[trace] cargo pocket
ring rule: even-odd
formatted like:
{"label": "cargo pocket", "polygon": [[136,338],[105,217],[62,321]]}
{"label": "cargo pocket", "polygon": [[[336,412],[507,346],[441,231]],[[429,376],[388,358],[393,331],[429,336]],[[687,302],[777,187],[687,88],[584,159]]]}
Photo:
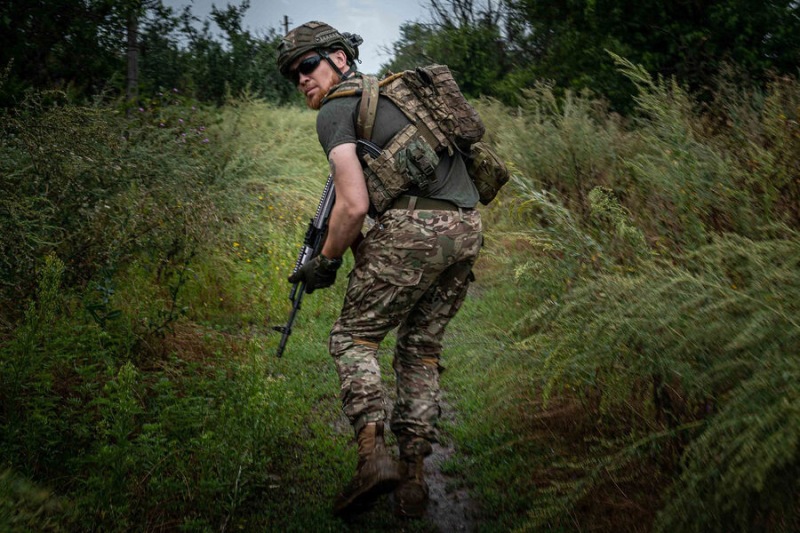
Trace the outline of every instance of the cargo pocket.
{"label": "cargo pocket", "polygon": [[413,305],[415,288],[419,286],[423,273],[423,269],[399,268],[394,265],[384,265],[376,267],[366,275],[371,278],[366,287],[359,303],[359,314],[364,315],[382,316],[386,317],[401,314]]}
{"label": "cargo pocket", "polygon": [[351,317],[357,314],[360,304],[368,287],[366,286],[369,282],[365,277],[365,273],[363,268],[354,268],[348,275],[349,280],[345,295],[343,307],[341,313],[343,317]]}
{"label": "cargo pocket", "polygon": [[345,303],[348,303],[350,299],[352,299],[355,287],[354,286],[357,280],[356,269],[352,269],[347,275],[348,283],[345,295]]}
{"label": "cargo pocket", "polygon": [[439,158],[433,150],[423,138],[416,138],[409,143],[407,147],[398,153],[396,167],[401,174],[405,174],[420,191],[423,195],[427,194],[432,184],[435,180],[435,170],[439,163]]}
{"label": "cargo pocket", "polygon": [[414,124],[409,124],[397,133],[386,146],[378,157],[374,158],[368,154],[363,155],[367,167],[365,171],[368,193],[373,206],[381,213],[388,209],[392,201],[414,185],[425,191],[435,179],[435,169],[439,162],[439,158],[422,137]]}
{"label": "cargo pocket", "polygon": [[435,248],[436,244],[432,239],[436,238],[435,234],[432,237],[424,234],[416,233],[411,234],[401,234],[393,236],[392,242],[392,246],[397,249],[404,250],[412,250],[429,251]]}
{"label": "cargo pocket", "polygon": [[448,321],[455,316],[466,298],[470,282],[474,280],[474,276],[471,265],[467,263],[454,264],[455,270],[450,272],[450,276],[446,281],[442,281],[439,287],[439,307],[436,313]]}
{"label": "cargo pocket", "polygon": [[377,274],[378,278],[393,285],[401,287],[406,287],[417,286],[421,279],[423,272],[421,269],[402,268],[398,268],[392,265],[387,265],[387,266],[379,270]]}

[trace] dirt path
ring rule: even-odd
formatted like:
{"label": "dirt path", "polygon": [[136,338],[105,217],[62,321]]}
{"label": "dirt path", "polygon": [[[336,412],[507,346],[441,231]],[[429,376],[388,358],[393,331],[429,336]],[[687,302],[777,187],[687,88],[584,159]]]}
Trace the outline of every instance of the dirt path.
{"label": "dirt path", "polygon": [[[477,504],[472,501],[461,477],[443,473],[443,465],[455,456],[455,447],[449,435],[443,434],[441,439],[442,443],[433,445],[433,453],[425,460],[425,472],[429,490],[430,501],[427,512],[427,519],[435,525],[441,533],[462,532],[473,532],[477,513]],[[443,391],[441,405],[442,413],[441,420],[453,424],[456,419],[454,408],[447,402],[446,392]],[[391,413],[394,402],[394,391],[387,391],[387,411]]]}
{"label": "dirt path", "polygon": [[[446,474],[442,471],[443,465],[455,455],[455,448],[450,438],[442,438],[443,444],[434,444],[432,455],[427,458],[426,463],[427,480],[429,487],[431,501],[428,507],[429,519],[436,524],[442,533],[457,532],[471,532],[474,528],[474,522],[478,505],[472,501],[460,477]],[[443,397],[441,405],[443,419],[451,421],[456,417],[452,407]]]}

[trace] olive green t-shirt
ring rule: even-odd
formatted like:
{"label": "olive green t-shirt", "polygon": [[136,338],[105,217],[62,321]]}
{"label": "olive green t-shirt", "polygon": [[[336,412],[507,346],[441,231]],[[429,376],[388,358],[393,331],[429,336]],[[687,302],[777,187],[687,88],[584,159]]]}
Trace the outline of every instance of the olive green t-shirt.
{"label": "olive green t-shirt", "polygon": [[[440,162],[435,171],[436,180],[431,186],[426,197],[434,199],[446,200],[461,208],[474,208],[479,199],[479,194],[468,173],[462,155],[457,152],[451,156],[445,152],[439,154]],[[357,143],[356,126],[360,101],[360,96],[334,98],[329,101],[319,111],[316,124],[318,138],[327,156],[334,147],[347,143]],[[383,149],[395,135],[410,122],[400,109],[386,97],[380,97],[378,104],[376,118],[373,130],[372,141]],[[419,191],[412,187],[406,194],[420,197]]]}

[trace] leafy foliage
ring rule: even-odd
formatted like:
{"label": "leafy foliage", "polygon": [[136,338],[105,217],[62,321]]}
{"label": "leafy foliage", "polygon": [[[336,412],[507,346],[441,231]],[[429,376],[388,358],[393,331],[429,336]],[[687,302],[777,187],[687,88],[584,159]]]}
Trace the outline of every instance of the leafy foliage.
{"label": "leafy foliage", "polygon": [[[195,25],[200,22],[187,8],[177,17],[167,8],[146,21],[142,38],[142,71],[145,80],[144,91],[155,92],[160,88],[183,87],[201,101],[222,103],[228,93],[237,95],[246,90],[255,96],[282,103],[297,100],[296,89],[281,76],[275,65],[275,49],[280,38],[274,29],[269,29],[264,36],[255,36],[242,28],[242,21],[250,2],[244,2],[239,6],[228,5],[223,9],[212,7],[210,19],[203,22],[200,30]],[[212,23],[223,32],[224,41],[217,40],[212,31]],[[177,44],[182,40],[188,43],[184,50]]]}
{"label": "leafy foliage", "polygon": [[2,199],[0,206],[2,264],[0,268],[0,289],[4,294],[4,314],[19,308],[32,291],[40,258],[54,251],[67,264],[66,276],[70,284],[86,282],[100,267],[114,268],[119,264],[148,255],[153,259],[159,272],[167,265],[185,263],[198,243],[204,241],[212,225],[192,223],[200,220],[211,221],[213,209],[204,191],[221,173],[214,151],[219,150],[203,131],[214,118],[176,95],[165,102],[152,101],[153,107],[139,111],[133,123],[122,120],[118,114],[97,108],[53,107],[38,98],[28,99],[22,107],[6,113],[0,133],[0,164]]}
{"label": "leafy foliage", "polygon": [[[460,434],[466,446],[476,446],[473,470],[482,476],[476,487],[491,502],[509,485],[524,495],[514,509],[528,512],[527,522],[506,521],[505,526],[530,530],[587,525],[613,531],[792,531],[797,528],[798,426],[797,347],[800,343],[800,236],[795,211],[796,195],[787,178],[799,179],[792,162],[797,156],[795,124],[797,81],[776,79],[765,92],[726,89],[715,97],[718,107],[702,106],[672,79],[655,79],[641,67],[617,57],[620,68],[636,88],[637,119],[625,124],[587,94],[557,96],[550,85],[538,85],[514,111],[488,99],[480,105],[492,138],[514,171],[513,187],[489,213],[497,230],[489,239],[517,252],[492,259],[492,279],[514,279],[514,294],[505,305],[519,307],[511,336],[498,346],[487,341],[465,343],[464,363],[473,368],[489,368],[491,388],[483,411]],[[763,161],[781,161],[780,171],[762,172]],[[500,479],[493,478],[508,460],[515,464]],[[475,377],[460,377],[465,391],[474,386]],[[489,412],[495,423],[485,429]],[[605,516],[618,516],[600,527]]]}
{"label": "leafy foliage", "polygon": [[[626,48],[621,39],[588,39],[585,28],[601,6],[583,3],[574,28],[556,24],[549,43],[518,18],[518,27],[460,1],[456,17],[439,8],[436,25],[405,25],[396,66],[442,57],[470,80],[469,93],[514,94],[514,109],[488,98],[478,102],[492,141],[510,165],[515,178],[485,215],[489,231],[475,289],[451,338],[444,384],[464,418],[448,425],[463,456],[448,467],[469,477],[484,506],[486,530],[591,528],[610,531],[796,531],[800,392],[798,382],[800,235],[800,87],[794,79],[776,76],[758,88],[741,90],[734,75],[719,77],[719,90],[700,104],[688,88],[697,80],[653,76],[644,66],[586,47]],[[305,221],[328,171],[313,135],[313,114],[294,108],[274,108],[245,96],[212,113],[184,95],[189,90],[211,100],[223,99],[228,76],[232,92],[251,85],[255,95],[283,95],[269,76],[268,45],[240,29],[244,5],[214,11],[213,19],[227,34],[225,45],[166,9],[144,25],[144,81],[154,97],[142,99],[127,118],[100,104],[71,107],[69,93],[33,95],[3,113],[0,128],[0,442],[0,528],[54,530],[342,529],[324,506],[349,474],[348,430],[336,414],[338,385],[321,345],[336,312],[340,295],[332,291],[306,301],[290,360],[272,360],[267,325],[284,320],[286,280]],[[635,119],[624,120],[584,87],[634,92]],[[586,78],[569,79],[569,58],[583,46],[587,56]],[[16,60],[0,79],[4,89],[21,95]],[[539,68],[564,68],[562,86],[538,81]],[[426,525],[397,524],[380,515],[374,529],[426,529]],[[753,51],[754,72],[772,65],[758,44]],[[793,37],[778,23],[773,34],[791,54]],[[500,38],[510,31],[518,48],[510,54]],[[192,35],[186,50],[177,45],[179,34]],[[560,18],[574,6],[549,6]],[[677,51],[647,57],[659,64]],[[680,43],[701,42],[689,34]]]}
{"label": "leafy foliage", "polygon": [[395,58],[384,67],[395,70],[421,61],[445,63],[454,68],[460,86],[473,96],[480,94],[497,97],[509,104],[518,104],[524,91],[544,80],[552,80],[559,91],[589,89],[608,98],[615,110],[630,112],[634,107],[630,97],[637,92],[629,80],[618,75],[609,51],[642,65],[648,72],[667,77],[673,76],[694,91],[701,91],[709,97],[724,64],[738,65],[739,81],[753,84],[764,83],[774,72],[795,74],[797,53],[800,48],[800,21],[797,3],[790,0],[775,2],[740,0],[662,3],[655,1],[635,2],[620,0],[578,2],[570,1],[542,2],[526,0],[507,0],[501,3],[457,0],[431,1],[431,23],[407,23],[393,49]]}
{"label": "leafy foliage", "polygon": [[[92,183],[71,172],[75,157],[90,177],[115,161],[123,185],[112,195],[96,192],[102,204],[156,222],[158,231],[133,240],[120,255],[96,253],[80,269],[61,259],[70,239],[31,250],[35,283],[9,271],[5,280],[21,294],[22,302],[11,302],[0,315],[0,530],[82,531],[339,530],[349,526],[331,515],[329,504],[355,466],[351,430],[338,409],[338,383],[323,347],[327,329],[314,327],[314,320],[333,322],[345,286],[306,299],[288,352],[282,360],[273,356],[277,340],[267,326],[285,321],[288,274],[329,168],[314,136],[314,114],[295,108],[276,108],[250,100],[234,100],[214,114],[199,110],[197,103],[173,94],[124,120],[110,108],[41,107],[13,117],[21,137],[31,122],[44,121],[36,139],[59,144],[62,121],[89,146],[111,142],[118,152],[84,152],[81,142],[54,173],[83,186],[70,191],[82,201],[91,201]],[[79,228],[98,250],[108,250],[125,230],[111,220],[100,226],[87,224]],[[399,523],[387,510],[358,525],[364,531],[432,531],[429,525]],[[24,188],[11,198],[16,201],[48,191]],[[7,152],[16,162],[30,155],[6,143]],[[40,228],[7,226],[21,238]],[[176,241],[179,253],[167,262],[163,253]],[[32,180],[30,164],[12,167]],[[167,224],[170,215],[180,223]]]}
{"label": "leafy foliage", "polygon": [[[272,28],[259,37],[242,28],[242,20],[250,2],[212,9],[210,17],[198,30],[199,19],[192,15],[189,6],[178,14],[159,0],[129,0],[118,2],[104,0],[29,2],[14,0],[0,6],[0,66],[9,68],[8,80],[0,86],[0,107],[22,102],[26,89],[46,90],[59,89],[66,93],[69,101],[86,101],[99,95],[120,94],[125,88],[125,58],[120,52],[126,40],[129,17],[139,21],[139,76],[140,94],[150,95],[176,88],[205,102],[221,103],[229,93],[237,95],[246,90],[260,97],[277,102],[298,101],[298,96],[292,84],[281,77],[274,65],[274,52],[278,37]],[[220,28],[224,37],[222,41],[215,37],[212,28]],[[145,103],[141,101],[133,104],[134,109]]]}
{"label": "leafy foliage", "polygon": [[61,88],[74,97],[82,93],[95,94],[103,91],[108,83],[123,72],[123,58],[113,52],[120,49],[124,40],[125,19],[132,2],[116,2],[101,0],[30,2],[11,0],[0,5],[0,64],[4,67],[13,61],[9,79],[0,89],[0,105],[7,106],[28,87],[44,89]]}
{"label": "leafy foliage", "polygon": [[496,24],[490,23],[474,26],[457,26],[449,25],[440,29],[433,29],[427,24],[410,22],[401,25],[401,39],[393,45],[393,59],[381,67],[381,71],[391,71],[396,72],[431,63],[447,64],[458,80],[460,89],[467,95],[476,97],[482,94],[494,94],[496,85],[506,73],[504,56],[499,28]]}

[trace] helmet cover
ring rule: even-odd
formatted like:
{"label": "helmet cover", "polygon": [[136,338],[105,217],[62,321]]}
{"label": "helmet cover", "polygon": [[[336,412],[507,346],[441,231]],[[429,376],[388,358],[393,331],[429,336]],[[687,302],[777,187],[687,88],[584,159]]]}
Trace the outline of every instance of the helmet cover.
{"label": "helmet cover", "polygon": [[350,64],[358,58],[358,46],[363,40],[358,36],[351,35],[347,33],[342,34],[334,28],[325,23],[317,21],[311,21],[291,30],[282,40],[277,48],[277,61],[280,72],[284,77],[288,77],[290,66],[299,58],[308,52],[314,50],[343,50]]}

